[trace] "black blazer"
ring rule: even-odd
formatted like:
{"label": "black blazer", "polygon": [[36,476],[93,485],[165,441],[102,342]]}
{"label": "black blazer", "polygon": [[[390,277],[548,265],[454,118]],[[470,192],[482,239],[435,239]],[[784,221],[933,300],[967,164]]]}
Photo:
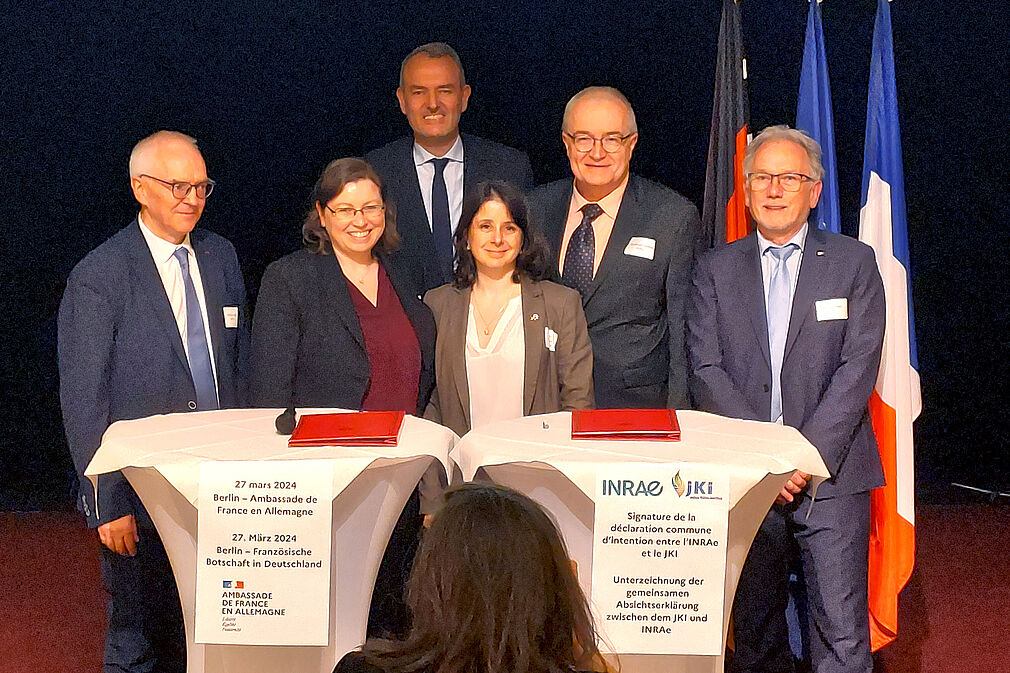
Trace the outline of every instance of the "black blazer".
{"label": "black blazer", "polygon": [[[406,136],[366,154],[365,158],[381,177],[385,185],[387,198],[395,204],[397,229],[402,239],[402,245],[390,257],[391,263],[398,267],[413,293],[418,296],[451,280],[450,270],[439,268],[429,221],[424,206],[413,157],[413,137]],[[464,153],[464,192],[486,180],[505,180],[525,191],[532,186],[533,178],[529,159],[524,152],[468,134],[462,134]]]}
{"label": "black blazer", "polygon": [[[690,288],[692,261],[699,243],[700,223],[696,207],[671,189],[631,174],[609,241],[592,284],[583,300],[594,357],[594,381],[596,405],[601,408],[647,408],[654,407],[689,408],[685,338],[685,302]],[[574,182],[568,178],[539,187],[528,196],[533,223],[543,228],[551,247],[553,266],[556,270]],[[653,260],[624,253],[633,236],[655,240]]]}
{"label": "black blazer", "polygon": [[[59,309],[58,330],[60,389],[64,426],[70,451],[81,478],[80,507],[93,527],[130,514],[146,518],[146,512],[122,473],[116,472],[99,477],[98,514],[92,484],[82,476],[109,425],[117,421],[196,409],[196,397],[184,346],[158,271],[136,219],[90,253],[72,271]],[[244,282],[233,245],[221,237],[197,228],[190,235],[204,290],[221,408],[241,407],[245,401],[245,372],[248,361],[248,317]],[[237,322],[224,320],[224,307],[237,311]]]}
{"label": "black blazer", "polygon": [[[370,369],[361,328],[340,266],[335,256],[300,250],[273,262],[264,272],[253,321],[250,401],[255,407],[325,407],[360,408],[370,379]],[[416,413],[420,416],[428,401],[434,382],[433,372],[435,328],[430,310],[412,293],[404,290],[404,281],[383,257],[379,257],[419,341],[422,363]]]}

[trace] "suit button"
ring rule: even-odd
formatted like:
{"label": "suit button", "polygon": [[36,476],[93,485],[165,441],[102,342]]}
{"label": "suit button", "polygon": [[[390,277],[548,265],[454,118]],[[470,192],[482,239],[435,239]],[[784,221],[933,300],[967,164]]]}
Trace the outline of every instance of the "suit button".
{"label": "suit button", "polygon": [[763,390],[765,393],[769,392],[769,388],[768,384],[764,384],[763,386]]}
{"label": "suit button", "polygon": [[188,403],[188,408],[191,410],[195,410],[197,407],[197,403],[194,401],[190,400]]}

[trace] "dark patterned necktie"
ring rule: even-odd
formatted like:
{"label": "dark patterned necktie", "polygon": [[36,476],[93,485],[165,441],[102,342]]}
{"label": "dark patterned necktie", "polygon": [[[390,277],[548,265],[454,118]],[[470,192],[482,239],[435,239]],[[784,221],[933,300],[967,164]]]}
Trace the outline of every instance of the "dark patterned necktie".
{"label": "dark patterned necktie", "polygon": [[583,214],[582,221],[572,234],[567,247],[562,273],[562,278],[567,285],[576,289],[585,297],[593,279],[593,265],[595,254],[595,235],[592,225],[593,221],[603,213],[602,207],[595,203],[588,203],[580,209]]}

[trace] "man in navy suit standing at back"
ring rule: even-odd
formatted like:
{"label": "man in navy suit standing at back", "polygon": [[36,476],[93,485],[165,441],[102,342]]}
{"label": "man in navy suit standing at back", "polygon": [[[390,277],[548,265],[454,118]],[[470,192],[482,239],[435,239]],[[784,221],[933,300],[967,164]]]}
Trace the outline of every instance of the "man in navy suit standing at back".
{"label": "man in navy suit standing at back", "polygon": [[744,157],[745,199],[758,231],[738,241],[713,249],[698,259],[687,313],[692,393],[699,409],[732,417],[775,422],[796,427],[819,452],[831,475],[813,494],[807,483],[810,475],[797,472],[788,481],[755,537],[741,574],[733,611],[735,650],[730,672],[779,673],[793,671],[785,620],[790,555],[794,546],[799,550],[809,599],[811,662],[815,673],[871,673],[867,572],[871,490],[885,483],[868,412],[868,402],[877,376],[885,324],[883,287],[872,249],[855,239],[809,227],[807,220],[820,195],[822,171],[819,145],[803,132],[779,126],[766,129],[751,142]]}
{"label": "man in navy suit standing at back", "polygon": [[97,491],[83,475],[108,426],[116,421],[174,412],[202,411],[243,405],[248,335],[244,284],[233,245],[213,233],[194,229],[214,186],[195,140],[178,132],[160,131],[138,142],[130,156],[130,184],[141,209],[136,219],[86,256],[72,271],[60,308],[58,329],[61,402],[69,448],[81,478],[80,507],[100,536],[102,575],[110,600],[104,671],[185,671],[185,641],[179,597],[167,557],[150,516],[121,472],[100,476]]}
{"label": "man in navy suit standing at back", "polygon": [[532,171],[527,155],[521,151],[459,131],[459,121],[468,104],[471,88],[466,83],[463,67],[458,55],[448,44],[434,42],[417,47],[402,61],[396,97],[413,133],[366,154],[365,158],[383,179],[387,193],[396,206],[397,228],[403,243],[391,259],[410,279],[418,296],[451,280],[453,265],[452,237],[460,218],[464,193],[480,182],[491,180],[505,180],[525,191],[533,185]]}

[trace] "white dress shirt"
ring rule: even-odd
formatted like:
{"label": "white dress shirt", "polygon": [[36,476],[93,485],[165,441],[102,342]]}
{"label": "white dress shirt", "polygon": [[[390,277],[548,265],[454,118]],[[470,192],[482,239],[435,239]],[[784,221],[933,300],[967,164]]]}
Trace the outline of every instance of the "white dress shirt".
{"label": "white dress shirt", "polygon": [[216,366],[207,310],[207,304],[199,268],[199,263],[188,234],[181,244],[175,244],[159,237],[149,229],[138,214],[137,218],[143,235],[150,250],[172,310],[188,359],[189,355],[189,347],[187,335],[187,319],[185,301],[185,287],[180,264],[174,254],[177,248],[184,247],[189,251],[189,269],[203,316],[205,334],[210,354],[211,363],[216,385],[217,381]]}
{"label": "white dress shirt", "polygon": [[491,422],[523,417],[525,345],[521,296],[517,295],[509,301],[491,335],[487,346],[482,348],[479,343],[473,304],[469,306],[466,337],[465,360],[470,402],[470,427],[475,428]]}
{"label": "white dress shirt", "polygon": [[443,177],[446,185],[450,215],[450,224],[453,235],[461,217],[464,186],[464,152],[461,136],[457,136],[456,142],[443,157],[437,157],[415,142],[413,146],[413,156],[420,189],[430,230],[432,226],[432,189],[435,172],[435,167],[430,161],[436,158],[449,158],[443,172]]}

